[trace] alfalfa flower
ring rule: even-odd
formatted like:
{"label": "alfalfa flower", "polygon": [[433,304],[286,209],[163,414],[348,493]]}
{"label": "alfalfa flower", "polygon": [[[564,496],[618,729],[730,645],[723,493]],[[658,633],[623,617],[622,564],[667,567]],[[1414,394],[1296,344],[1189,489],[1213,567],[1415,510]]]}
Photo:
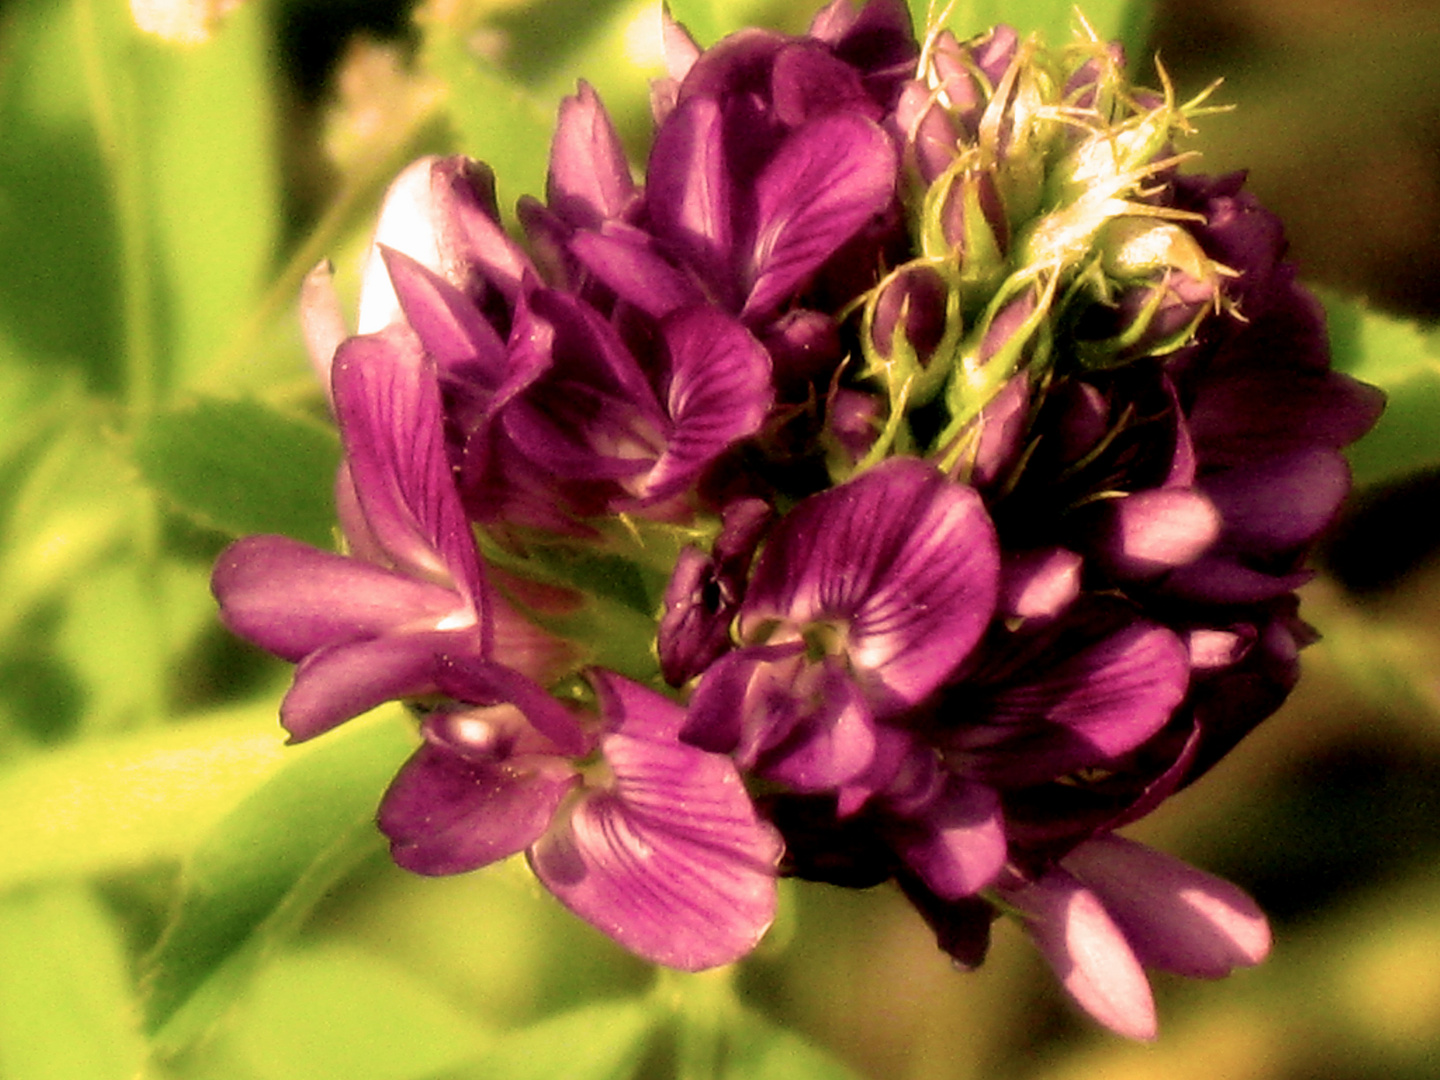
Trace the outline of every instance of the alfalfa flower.
{"label": "alfalfa flower", "polygon": [[655,139],[643,176],[633,176],[600,98],[585,84],[560,107],[545,201],[522,200],[523,242],[503,229],[488,168],[460,157],[423,159],[400,176],[383,208],[362,291],[360,336],[348,339],[317,278],[305,303],[318,369],[327,375],[347,452],[338,499],[348,554],[324,554],[274,537],[243,540],[222,558],[214,583],[230,625],[300,666],[282,716],[303,738],[390,697],[411,703],[421,743],[382,800],[378,817],[398,863],[423,874],[462,872],[520,852],[563,903],[645,958],[688,969],[729,962],[751,950],[773,918],[778,873],[862,888],[893,880],[962,965],[982,962],[995,917],[1017,917],[1080,1005],[1117,1032],[1148,1038],[1156,1025],[1146,967],[1209,978],[1261,959],[1269,945],[1264,916],[1235,888],[1116,835],[1208,769],[1285,698],[1312,632],[1297,615],[1306,556],[1349,487],[1341,450],[1376,420],[1378,393],[1330,369],[1319,306],[1296,284],[1278,224],[1232,177],[1188,176],[1181,141],[1208,105],[1130,86],[1119,50],[1089,34],[1057,48],[1003,26],[967,42],[938,27],[917,42],[898,0],[834,1],[801,37],[745,30],[704,51],[667,18],[670,75],[654,88]]}

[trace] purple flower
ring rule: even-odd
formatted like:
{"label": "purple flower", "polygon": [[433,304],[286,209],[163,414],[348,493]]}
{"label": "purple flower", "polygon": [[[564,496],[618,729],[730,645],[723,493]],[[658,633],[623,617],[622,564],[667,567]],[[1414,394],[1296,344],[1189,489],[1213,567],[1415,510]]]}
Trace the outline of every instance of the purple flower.
{"label": "purple flower", "polygon": [[1067,990],[1087,1012],[1119,1034],[1146,1040],[1156,1035],[1155,1009],[1143,968],[1162,969],[1191,977],[1219,978],[1235,968],[1259,963],[1270,950],[1270,932],[1265,918],[1250,899],[1232,885],[1139,844],[1114,836],[1103,836],[1078,847],[1035,881],[1009,880],[998,890],[1003,900],[1020,911],[1022,923]]}
{"label": "purple flower", "polygon": [[[425,741],[392,783],[380,808],[379,821],[399,865],[426,875],[465,872],[525,850],[536,875],[568,907],[638,955],[682,970],[698,970],[734,961],[753,948],[775,917],[775,865],[782,849],[772,829],[758,818],[732,761],[678,741],[684,709],[634,682],[600,670],[590,675],[601,705],[601,729],[591,732],[537,685],[506,669],[486,662],[456,661],[440,670],[439,687],[455,702],[429,715],[421,728]],[[598,765],[578,764],[598,752]]]}
{"label": "purple flower", "polygon": [[351,556],[333,554],[278,536],[249,537],[230,546],[218,560],[212,583],[225,622],[234,632],[299,665],[280,712],[282,721],[294,740],[308,739],[387,700],[434,691],[436,660],[442,655],[485,657],[495,654],[494,611],[446,457],[439,394],[433,368],[413,336],[399,328],[346,341],[337,352],[333,372],[335,409],[345,447],[345,464],[337,485],[337,501]]}

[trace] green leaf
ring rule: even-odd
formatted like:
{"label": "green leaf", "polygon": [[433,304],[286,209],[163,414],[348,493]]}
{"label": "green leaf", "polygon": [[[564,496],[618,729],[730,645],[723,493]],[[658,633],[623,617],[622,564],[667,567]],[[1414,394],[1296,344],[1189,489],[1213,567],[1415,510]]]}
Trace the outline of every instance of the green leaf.
{"label": "green leaf", "polygon": [[1374,429],[1347,452],[1357,484],[1394,481],[1419,470],[1440,467],[1440,427],[1434,420],[1440,413],[1440,340],[1434,330],[1370,310],[1357,302],[1327,295],[1326,302],[1335,367],[1383,389],[1388,397],[1387,409]]}
{"label": "green leaf", "polygon": [[91,125],[85,67],[77,62],[79,48],[70,4],[41,0],[18,0],[5,5],[0,29],[0,179],[0,329],[25,354],[80,363],[94,386],[112,390],[120,384],[119,358],[123,355],[116,224],[106,165]]}
{"label": "green leaf", "polygon": [[200,523],[233,534],[280,533],[326,548],[331,547],[334,516],[331,493],[340,455],[338,438],[332,430],[314,421],[281,413],[254,401],[226,401],[207,399],[191,406],[156,415],[137,441],[133,454],[143,475],[152,485]]}
{"label": "green leaf", "polygon": [[284,953],[257,975],[239,1010],[230,1043],[258,1080],[422,1080],[449,1074],[477,1058],[490,1045],[490,1037],[434,990],[404,969],[347,944],[328,943]]}
{"label": "green leaf", "polygon": [[590,1004],[558,1015],[509,1035],[469,1075],[485,1080],[626,1080],[634,1076],[659,1025],[667,1016],[651,997]]}
{"label": "green leaf", "polygon": [[433,19],[420,22],[424,37],[421,54],[425,67],[449,88],[446,106],[463,153],[487,163],[496,172],[499,206],[508,216],[520,194],[544,196],[551,134],[559,101],[538,101],[528,90],[468,48],[468,37],[457,27]]}
{"label": "green leaf", "polygon": [[743,1010],[731,1029],[727,1055],[722,1074],[723,1080],[859,1080],[858,1075],[830,1054],[751,1010]]}
{"label": "green leaf", "polygon": [[399,706],[381,709],[300,750],[290,749],[284,767],[213,827],[184,865],[181,900],[161,940],[145,963],[146,1010],[150,1028],[159,1032],[157,1042],[168,1052],[176,1052],[199,1037],[231,1005],[258,966],[294,933],[325,892],[366,857],[381,849],[381,838],[372,821],[385,786],[414,745],[413,731]]}
{"label": "green leaf", "polygon": [[251,707],[121,737],[92,739],[21,759],[0,774],[0,852],[0,889],[38,880],[113,872],[181,858],[206,830],[279,765],[283,752],[272,709]]}
{"label": "green leaf", "polygon": [[202,371],[205,363],[232,339],[252,306],[274,254],[279,226],[277,146],[272,130],[275,113],[270,84],[269,38],[262,4],[247,4],[229,15],[214,38],[202,47],[178,48],[147,37],[137,44],[148,199],[155,230],[155,254],[161,265],[161,286],[170,323],[171,363],[178,384]]}
{"label": "green leaf", "polygon": [[703,47],[708,47],[720,39],[726,31],[726,22],[719,9],[720,5],[716,0],[670,0],[668,5],[672,17],[685,27],[695,41]]}
{"label": "green leaf", "polygon": [[142,1073],[146,1048],[134,1025],[134,1002],[121,935],[111,916],[82,885],[65,883],[30,889],[0,898],[0,1074],[10,1080],[133,1080]]}

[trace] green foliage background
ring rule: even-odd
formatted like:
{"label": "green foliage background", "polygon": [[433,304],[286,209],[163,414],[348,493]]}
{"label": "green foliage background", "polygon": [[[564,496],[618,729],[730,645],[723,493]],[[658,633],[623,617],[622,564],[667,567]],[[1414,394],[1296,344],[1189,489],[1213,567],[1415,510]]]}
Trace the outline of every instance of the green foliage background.
{"label": "green foliage background", "polygon": [[[980,974],[955,973],[897,894],[787,886],[784,917],[756,956],[733,971],[686,979],[654,973],[560,909],[513,863],[461,878],[422,881],[392,868],[371,822],[376,799],[415,738],[399,709],[383,710],[313,744],[286,749],[274,713],[288,670],[228,637],[216,622],[206,583],[212,558],[233,535],[272,530],[327,544],[336,441],[305,359],[293,307],[303,273],[327,255],[351,298],[371,216],[387,178],[418,152],[461,149],[495,166],[504,203],[541,186],[554,106],[582,75],[601,91],[639,162],[648,130],[646,80],[658,72],[655,5],[624,0],[429,0],[413,12],[357,0],[250,0],[204,46],[176,47],[138,33],[122,0],[12,0],[0,6],[0,1076],[8,1080],[389,1080],[699,1078],[1346,1078],[1431,1076],[1440,1053],[1440,573],[1428,557],[1440,539],[1440,339],[1425,322],[1381,314],[1360,295],[1420,316],[1440,313],[1439,7],[1416,0],[1174,4],[1097,0],[1083,6],[1101,32],[1124,36],[1143,73],[1155,45],[1183,91],[1227,69],[1236,113],[1210,119],[1197,143],[1212,171],[1252,164],[1252,187],[1294,221],[1295,255],[1327,291],[1339,364],[1391,392],[1388,416],[1352,456],[1360,493],[1304,602],[1323,635],[1296,698],[1207,780],[1144,823],[1139,835],[1247,886],[1276,918],[1277,947],[1269,964],[1216,986],[1161,980],[1162,1038],[1151,1048],[1124,1045],[1077,1018],[1023,939],[1003,930]],[[677,0],[672,7],[706,42],[747,21],[802,30],[811,4]],[[1000,19],[1061,36],[1073,15],[1060,0],[960,0],[951,20],[964,33]]]}

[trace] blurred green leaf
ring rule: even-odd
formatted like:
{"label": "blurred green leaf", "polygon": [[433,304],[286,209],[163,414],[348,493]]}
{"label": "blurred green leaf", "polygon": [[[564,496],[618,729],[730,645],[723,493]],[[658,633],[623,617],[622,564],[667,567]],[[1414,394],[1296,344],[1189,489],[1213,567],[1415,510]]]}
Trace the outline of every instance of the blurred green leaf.
{"label": "blurred green leaf", "polygon": [[112,390],[120,386],[121,327],[117,230],[106,165],[91,121],[85,65],[77,63],[79,48],[71,4],[48,0],[12,0],[0,21],[0,196],[0,328],[23,352],[49,360],[80,361],[94,386]]}
{"label": "blurred green leaf", "polygon": [[277,146],[272,131],[274,107],[270,82],[269,43],[263,5],[249,3],[231,14],[215,37],[202,48],[178,48],[147,37],[137,47],[146,161],[146,194],[153,219],[175,381],[181,385],[231,340],[253,305],[273,255],[279,226]]}
{"label": "blurred green leaf", "polygon": [[723,1075],[724,1080],[858,1080],[858,1075],[828,1053],[750,1010],[743,1010],[731,1030]]}
{"label": "blurred green leaf", "polygon": [[259,1080],[424,1080],[446,1074],[478,1057],[491,1041],[488,1035],[428,985],[403,969],[352,946],[336,943],[303,948],[279,957],[258,974],[243,1001],[232,1040],[240,1056]]}
{"label": "blurred green leaf", "polygon": [[134,453],[142,473],[151,484],[200,523],[233,534],[280,533],[326,548],[331,546],[334,516],[330,497],[340,456],[338,438],[332,430],[314,421],[284,414],[254,401],[203,400],[197,404],[157,415],[140,435]]}
{"label": "blurred green leaf", "polygon": [[134,996],[120,932],[109,913],[83,885],[66,883],[33,888],[0,898],[0,1074],[8,1080],[133,1080],[142,1073],[146,1048],[134,1025]]}
{"label": "blurred green leaf", "polygon": [[672,17],[686,28],[694,40],[703,47],[712,45],[731,29],[721,13],[721,0],[670,0],[669,7]]}
{"label": "blurred green leaf", "polygon": [[131,480],[130,471],[100,430],[104,414],[71,386],[61,386],[41,410],[18,427],[31,429],[21,441],[19,460],[8,463],[8,487],[0,506],[0,641],[17,630],[36,606],[61,590],[82,584],[95,563],[127,533],[140,489]]}
{"label": "blurred green leaf", "polygon": [[1440,338],[1433,329],[1376,312],[1352,300],[1329,296],[1325,298],[1335,366],[1362,380],[1381,387],[1388,396],[1386,411],[1374,429],[1348,451],[1357,484],[1391,481],[1420,470],[1440,466],[1440,381]]}
{"label": "blurred green leaf", "polygon": [[517,198],[523,194],[539,197],[544,194],[552,129],[559,101],[539,101],[524,87],[472,50],[467,29],[435,18],[417,19],[423,35],[421,54],[425,67],[449,88],[445,106],[463,153],[487,163],[496,174],[498,198],[502,213],[510,214]]}
{"label": "blurred green leaf", "polygon": [[199,1037],[234,1001],[260,963],[296,931],[316,902],[342,877],[383,845],[372,820],[382,791],[415,743],[412,729],[398,705],[353,722],[302,751],[292,750],[280,770],[213,827],[184,865],[181,900],[159,944],[145,961],[146,1012],[162,1048],[173,1053]]}
{"label": "blurred green leaf", "polygon": [[108,873],[181,857],[205,831],[281,762],[283,753],[271,706],[234,710],[132,735],[94,739],[25,757],[0,772],[0,852],[0,889],[31,881],[75,875]]}
{"label": "blurred green leaf", "polygon": [[477,1080],[627,1080],[635,1074],[664,1014],[651,997],[590,1004],[552,1017],[505,1037],[470,1075]]}

